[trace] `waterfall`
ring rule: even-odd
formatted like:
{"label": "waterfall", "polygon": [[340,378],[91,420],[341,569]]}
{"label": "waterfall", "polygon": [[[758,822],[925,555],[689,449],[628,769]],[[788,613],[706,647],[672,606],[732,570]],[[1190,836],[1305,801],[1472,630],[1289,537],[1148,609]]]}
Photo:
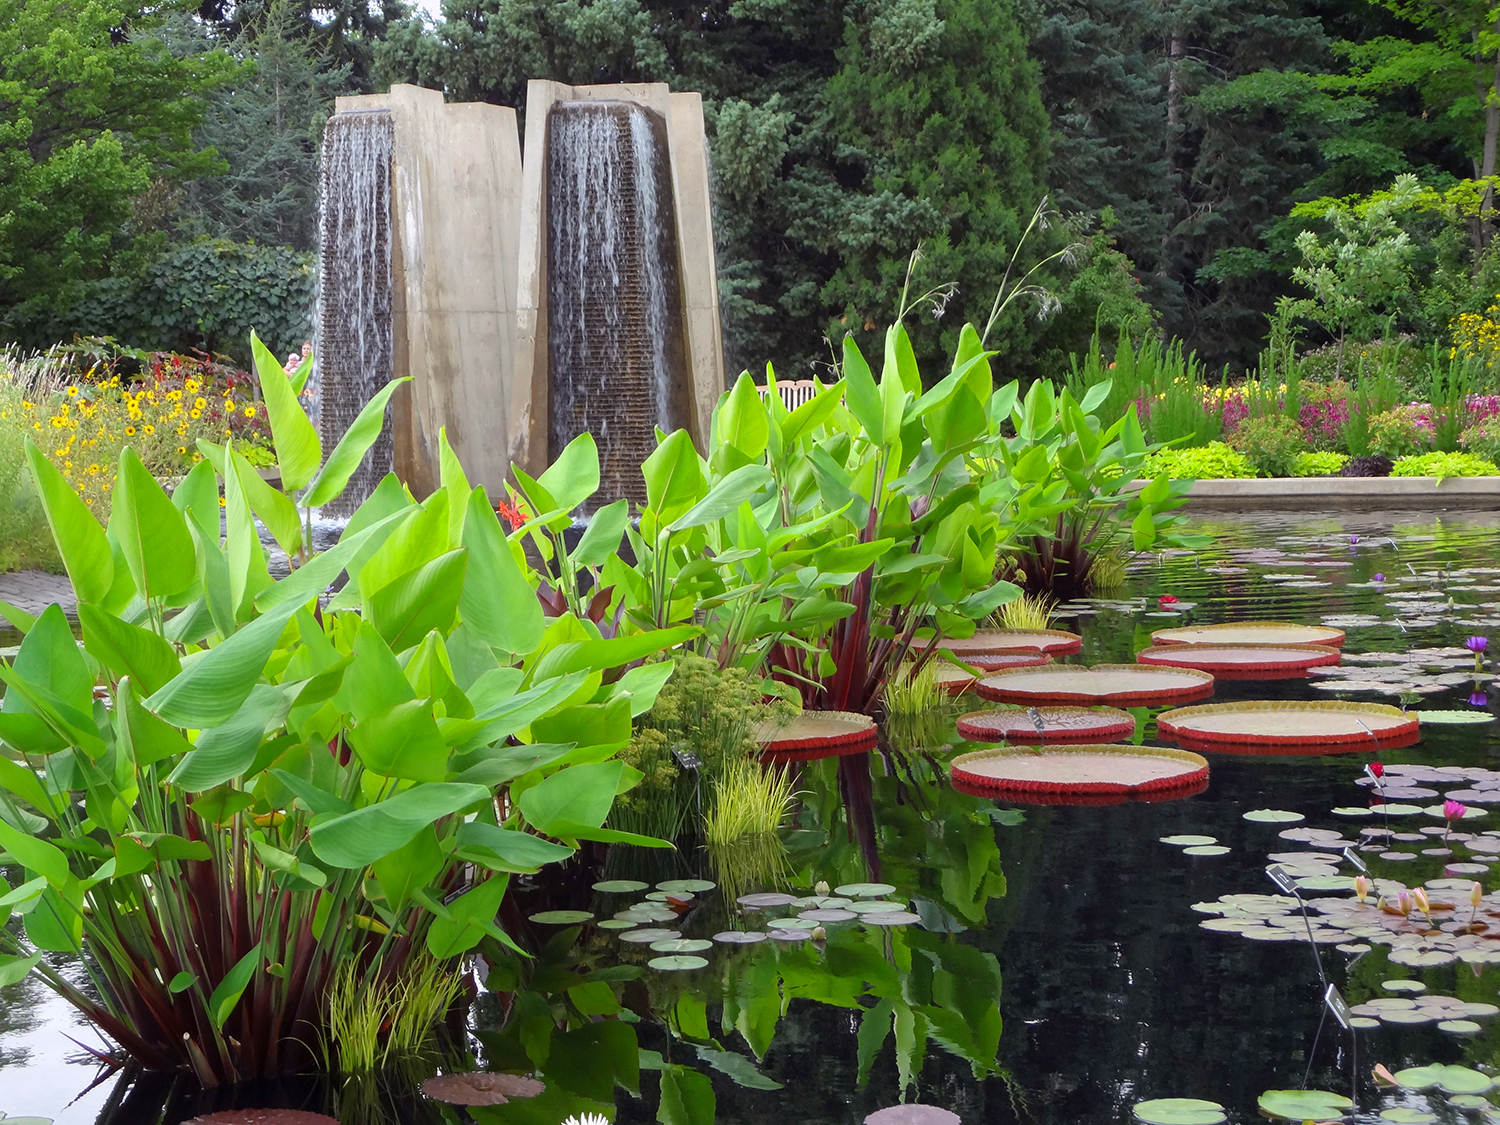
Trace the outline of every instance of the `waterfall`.
{"label": "waterfall", "polygon": [[[315,353],[320,436],[326,454],[331,452],[365,404],[391,379],[393,370],[391,184],[395,124],[388,110],[336,113],[326,125],[322,150],[319,279]],[[324,515],[349,516],[391,469],[393,457],[388,408],[386,425],[341,497],[325,507]]]}
{"label": "waterfall", "polygon": [[600,447],[602,503],[624,496],[644,501],[639,465],[655,448],[655,429],[671,430],[685,423],[688,404],[672,390],[682,384],[685,365],[676,230],[663,122],[641,106],[613,100],[558,102],[549,113],[548,164],[547,334],[550,372],[550,456],[554,457],[578,434],[591,431]]}

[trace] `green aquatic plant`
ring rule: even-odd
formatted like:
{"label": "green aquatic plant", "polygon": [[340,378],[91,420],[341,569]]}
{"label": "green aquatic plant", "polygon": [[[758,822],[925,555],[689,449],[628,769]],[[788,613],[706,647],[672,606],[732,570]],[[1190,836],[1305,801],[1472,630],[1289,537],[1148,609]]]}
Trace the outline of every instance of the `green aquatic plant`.
{"label": "green aquatic plant", "polygon": [[1500,467],[1493,462],[1470,453],[1453,453],[1434,452],[1404,457],[1395,462],[1390,475],[1394,477],[1436,477],[1439,482],[1450,477],[1494,476],[1500,474]]}
{"label": "green aquatic plant", "polygon": [[[15,622],[26,634],[12,662],[0,662],[6,693],[0,712],[0,848],[25,877],[14,889],[0,881],[0,910],[20,926],[0,925],[0,984],[33,973],[78,1009],[124,1053],[149,1068],[190,1070],[204,1086],[313,1069],[328,1020],[327,993],[342,965],[356,964],[360,990],[392,987],[421,958],[447,962],[480,944],[513,940],[495,921],[512,875],[571,858],[580,840],[666,844],[602,828],[615,796],[639,779],[613,752],[626,741],[644,677],[624,668],[695,635],[694,627],[609,637],[569,613],[548,622],[482,488],[470,489],[442,436],[442,485],[419,505],[392,475],[357,510],[336,547],[313,554],[295,501],[266,484],[231,445],[197,466],[167,495],[129,448],[123,453],[107,532],[37,448],[27,458],[78,600],[81,646],[59,607]],[[258,348],[259,372],[284,483],[310,497],[338,495],[379,431],[387,394],[377,396],[326,460],[283,370]],[[303,565],[274,581],[256,519]],[[70,954],[89,976],[82,986],[44,955]],[[325,590],[343,574],[347,583],[324,605]]]}
{"label": "green aquatic plant", "polygon": [[714,780],[710,807],[704,819],[704,838],[711,846],[722,847],[744,837],[774,833],[790,814],[794,801],[790,771],[774,764],[763,765],[754,759],[742,758],[731,764]]}
{"label": "green aquatic plant", "polygon": [[932,661],[905,675],[897,675],[887,685],[883,696],[884,728],[887,742],[893,749],[908,753],[935,748],[942,742],[957,712],[957,707],[945,684],[938,680],[939,662]]}
{"label": "green aquatic plant", "polygon": [[431,1044],[436,1026],[462,993],[465,978],[455,965],[421,957],[408,966],[401,976],[369,985],[355,962],[344,963],[333,974],[327,997],[329,1012],[322,1049],[325,1070],[344,1074],[363,1074],[383,1069],[399,1059],[422,1054]]}
{"label": "green aquatic plant", "polygon": [[1001,606],[994,616],[995,622],[1003,629],[1021,631],[1041,631],[1050,628],[1057,600],[1044,593],[1024,593],[1022,596]]}

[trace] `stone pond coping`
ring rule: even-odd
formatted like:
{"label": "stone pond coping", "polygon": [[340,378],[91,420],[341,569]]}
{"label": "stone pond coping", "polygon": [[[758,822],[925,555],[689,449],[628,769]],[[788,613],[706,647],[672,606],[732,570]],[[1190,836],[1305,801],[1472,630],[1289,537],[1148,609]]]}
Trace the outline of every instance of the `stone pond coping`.
{"label": "stone pond coping", "polygon": [[1337,477],[1196,480],[1187,498],[1191,509],[1251,510],[1337,510],[1366,511],[1397,508],[1412,509],[1500,510],[1500,476],[1446,478],[1440,482],[1434,477],[1343,478]]}

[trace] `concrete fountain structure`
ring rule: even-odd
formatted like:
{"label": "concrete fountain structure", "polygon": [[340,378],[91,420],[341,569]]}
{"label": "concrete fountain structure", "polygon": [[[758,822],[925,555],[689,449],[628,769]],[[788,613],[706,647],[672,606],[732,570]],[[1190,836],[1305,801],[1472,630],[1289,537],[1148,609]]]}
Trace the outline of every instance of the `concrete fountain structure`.
{"label": "concrete fountain structure", "polygon": [[391,468],[420,496],[438,483],[438,431],[443,428],[472,481],[499,497],[512,460],[537,474],[567,442],[585,430],[594,434],[601,450],[601,500],[644,497],[637,466],[655,447],[655,428],[686,427],[705,450],[712,407],[724,386],[706,152],[700,96],[670,92],[664,84],[580,87],[533,81],[528,90],[524,163],[513,109],[474,103],[445,105],[439,92],[398,84],[387,95],[340,98],[325,131],[317,347],[323,438],[330,448],[371,395],[393,376],[413,379],[394,399],[387,430],[346,495],[346,516]]}

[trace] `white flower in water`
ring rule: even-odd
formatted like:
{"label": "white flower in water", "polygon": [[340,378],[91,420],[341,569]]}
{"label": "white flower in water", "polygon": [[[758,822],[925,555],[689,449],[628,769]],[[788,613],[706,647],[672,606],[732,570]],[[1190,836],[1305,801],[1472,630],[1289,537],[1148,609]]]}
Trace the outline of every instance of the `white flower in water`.
{"label": "white flower in water", "polygon": [[569,1116],[561,1125],[610,1125],[609,1119],[602,1115],[589,1113],[582,1116]]}

